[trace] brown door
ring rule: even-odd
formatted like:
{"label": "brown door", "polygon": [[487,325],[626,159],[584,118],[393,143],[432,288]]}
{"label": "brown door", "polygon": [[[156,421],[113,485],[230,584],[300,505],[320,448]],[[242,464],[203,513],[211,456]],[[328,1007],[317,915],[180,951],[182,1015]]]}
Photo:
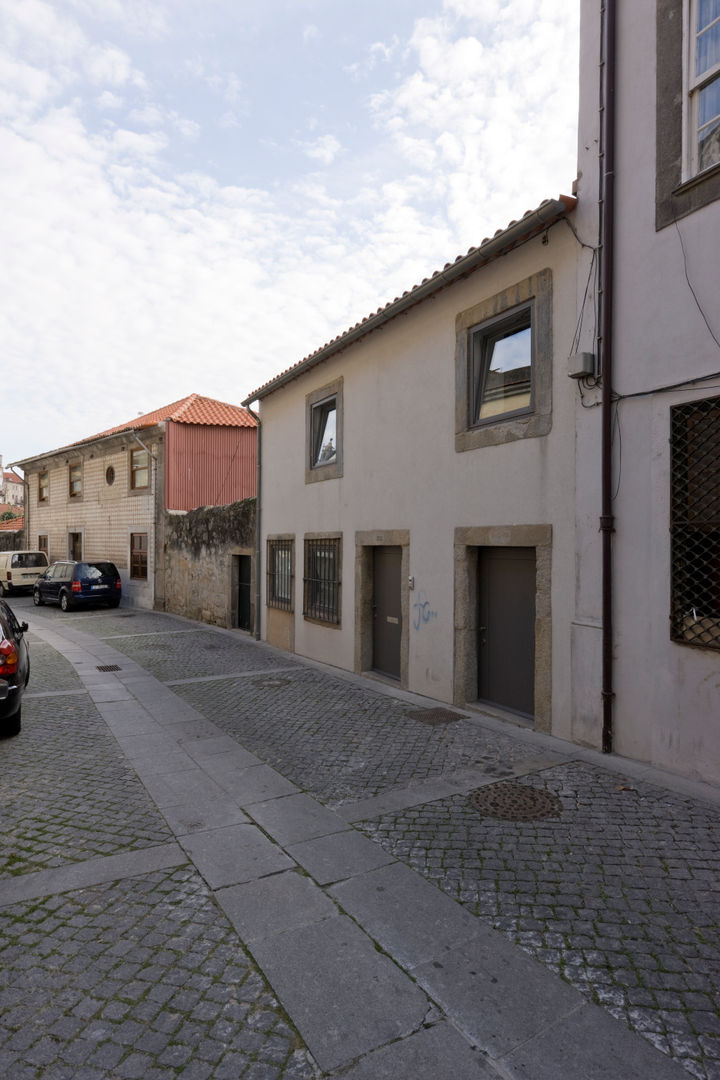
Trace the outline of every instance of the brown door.
{"label": "brown door", "polygon": [[479,549],[478,698],[529,717],[534,717],[536,560],[534,548],[497,547]]}
{"label": "brown door", "polygon": [[395,678],[400,678],[401,636],[402,632],[401,613],[401,547],[382,546],[373,548],[373,669]]}

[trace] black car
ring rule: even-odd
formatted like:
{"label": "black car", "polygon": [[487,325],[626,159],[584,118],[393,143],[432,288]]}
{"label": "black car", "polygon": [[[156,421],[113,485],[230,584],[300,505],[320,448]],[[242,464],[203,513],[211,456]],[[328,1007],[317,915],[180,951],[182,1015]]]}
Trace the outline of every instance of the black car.
{"label": "black car", "polygon": [[105,603],[112,607],[117,607],[120,603],[122,592],[121,578],[115,565],[109,561],[70,561],[54,562],[36,582],[33,588],[33,599],[36,606],[46,603],[58,603],[64,612],[76,606],[94,603]]}
{"label": "black car", "polygon": [[28,682],[30,671],[29,650],[23,634],[29,629],[26,622],[19,623],[8,603],[0,599],[0,737],[17,735],[21,729],[21,707],[23,691]]}

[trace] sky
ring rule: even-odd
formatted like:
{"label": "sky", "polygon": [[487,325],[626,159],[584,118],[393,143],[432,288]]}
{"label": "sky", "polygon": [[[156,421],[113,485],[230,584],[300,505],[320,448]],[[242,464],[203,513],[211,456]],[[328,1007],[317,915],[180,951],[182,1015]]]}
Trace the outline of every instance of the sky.
{"label": "sky", "polygon": [[0,453],[5,464],[71,443],[195,392],[234,403],[545,199],[569,192],[576,173],[578,3],[559,0],[178,0],[0,0],[0,364]]}

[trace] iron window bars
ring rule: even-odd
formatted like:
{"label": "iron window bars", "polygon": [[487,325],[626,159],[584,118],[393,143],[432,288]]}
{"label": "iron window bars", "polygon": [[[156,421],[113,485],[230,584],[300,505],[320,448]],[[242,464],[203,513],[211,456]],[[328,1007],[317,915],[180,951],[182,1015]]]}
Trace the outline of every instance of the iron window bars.
{"label": "iron window bars", "polygon": [[720,650],[720,396],[671,407],[671,638],[676,641]]}
{"label": "iron window bars", "polygon": [[340,558],[340,537],[332,538],[305,540],[304,599],[304,617],[337,625],[340,621],[340,582],[339,578]]}
{"label": "iron window bars", "polygon": [[278,608],[287,611],[292,611],[293,581],[293,540],[268,540],[267,547],[267,568],[266,573],[267,581],[266,600],[267,606]]}

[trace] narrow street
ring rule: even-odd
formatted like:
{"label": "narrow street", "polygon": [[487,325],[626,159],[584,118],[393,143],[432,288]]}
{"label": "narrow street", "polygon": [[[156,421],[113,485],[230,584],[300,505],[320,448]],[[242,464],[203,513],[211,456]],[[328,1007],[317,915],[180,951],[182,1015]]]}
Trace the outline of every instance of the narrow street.
{"label": "narrow street", "polygon": [[246,635],[135,608],[61,613],[23,598],[9,600],[19,618],[28,620],[32,665],[20,737],[1,741],[0,1074],[8,1080],[152,1080],[169,1077],[227,1080],[450,1080],[601,1080],[720,1080],[720,792],[616,757],[608,757],[475,713],[447,709],[374,680],[345,675],[269,648]]}

